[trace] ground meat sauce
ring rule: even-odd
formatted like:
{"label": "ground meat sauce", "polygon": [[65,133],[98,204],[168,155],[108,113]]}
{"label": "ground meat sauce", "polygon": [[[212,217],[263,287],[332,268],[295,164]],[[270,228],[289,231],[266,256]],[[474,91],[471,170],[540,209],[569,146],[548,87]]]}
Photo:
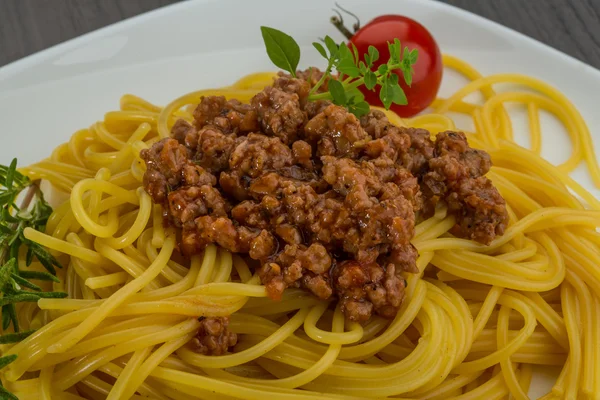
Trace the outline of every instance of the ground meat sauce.
{"label": "ground meat sauce", "polygon": [[[460,132],[442,132],[433,139],[427,130],[393,126],[381,111],[373,110],[359,120],[345,109],[326,101],[308,102],[307,97],[311,86],[322,76],[319,70],[299,72],[297,79],[283,74],[246,104],[216,96],[203,97],[195,111],[193,123],[177,120],[172,129],[172,137],[163,139],[141,154],[146,163],[144,186],[155,202],[163,205],[167,222],[181,230],[180,250],[185,256],[198,253],[211,243],[259,261],[258,273],[271,298],[279,299],[287,287],[305,288],[321,299],[337,298],[348,320],[364,322],[374,313],[390,319],[395,316],[403,300],[405,285],[401,272],[416,272],[417,252],[410,242],[414,234],[416,215],[430,216],[439,202],[444,201],[457,221],[451,233],[487,244],[504,231],[507,221],[505,202],[491,182],[484,176],[491,166],[489,154],[469,147],[465,135]],[[228,333],[226,319],[205,319],[197,344],[203,353],[221,354],[236,340]]]}
{"label": "ground meat sauce", "polygon": [[223,355],[232,347],[236,345],[237,341],[237,335],[229,331],[228,327],[229,323],[229,317],[216,317],[204,318],[200,317],[200,327],[197,334],[192,340],[192,345],[198,353],[209,355]]}

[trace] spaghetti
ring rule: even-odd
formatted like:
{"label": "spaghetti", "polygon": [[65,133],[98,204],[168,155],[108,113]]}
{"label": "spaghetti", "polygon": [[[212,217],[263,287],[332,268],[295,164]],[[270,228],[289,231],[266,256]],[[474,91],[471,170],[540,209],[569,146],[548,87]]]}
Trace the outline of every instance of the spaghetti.
{"label": "spaghetti", "polygon": [[[561,366],[561,372],[546,399],[593,399],[600,395],[600,246],[600,202],[569,177],[569,173],[584,160],[595,183],[600,186],[600,174],[588,129],[579,113],[560,92],[532,78],[510,73],[484,77],[463,61],[445,55],[444,65],[461,73],[471,82],[448,98],[435,100],[432,113],[405,120],[388,111],[384,111],[394,124],[428,129],[432,133],[457,129],[449,113],[461,113],[472,119],[476,130],[466,133],[471,144],[490,153],[494,166],[488,175],[506,200],[510,221],[506,233],[487,246],[448,234],[455,221],[443,207],[417,226],[413,243],[419,251],[418,274],[408,274],[407,296],[392,322],[374,315],[366,325],[345,322],[342,312],[299,289],[287,289],[280,302],[272,302],[244,260],[212,245],[187,261],[174,252],[176,236],[162,225],[161,210],[140,187],[145,166],[138,153],[167,135],[176,118],[192,120],[191,107],[203,95],[222,95],[245,102],[273,81],[273,73],[251,74],[225,89],[199,91],[181,97],[162,109],[134,96],[122,96],[120,110],[107,113],[104,120],[74,134],[69,142],[58,146],[49,158],[22,170],[30,178],[47,180],[70,197],[55,209],[44,233],[26,229],[25,236],[52,250],[66,268],[59,271],[60,283],[52,283],[52,290],[68,291],[68,299],[41,299],[38,304],[18,304],[19,321],[23,329],[39,329],[19,344],[2,346],[2,354],[18,354],[18,359],[3,371],[2,383],[21,399],[115,399],[136,398],[179,399],[262,399],[268,396],[283,400],[392,398],[431,399],[498,399],[510,395],[517,400],[527,399],[534,365]],[[200,327],[199,317],[230,316],[230,329],[240,337],[233,353],[209,357],[195,352],[187,345]],[[563,123],[573,144],[573,152],[565,163],[555,166],[541,158],[540,109],[552,113]],[[506,104],[517,102],[528,109],[531,149],[516,145]],[[525,87],[528,91],[495,93],[492,85],[511,82]],[[465,96],[478,92],[486,99],[480,104],[466,101]]]}

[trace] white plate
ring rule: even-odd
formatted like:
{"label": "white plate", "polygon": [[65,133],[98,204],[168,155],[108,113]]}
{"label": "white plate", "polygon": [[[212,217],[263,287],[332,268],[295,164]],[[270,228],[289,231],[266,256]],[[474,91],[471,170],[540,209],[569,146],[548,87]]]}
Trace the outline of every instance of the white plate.
{"label": "white plate", "polygon": [[[135,94],[158,104],[163,104],[186,92],[203,88],[228,85],[245,73],[274,69],[264,50],[258,25],[265,25],[281,29],[292,35],[302,46],[302,67],[322,64],[320,58],[310,45],[317,37],[328,34],[335,38],[342,39],[329,22],[333,1],[307,0],[292,3],[279,0],[243,1],[196,0],[182,3],[142,15],[83,36],[0,68],[0,128],[3,141],[0,147],[0,162],[6,165],[15,155],[22,165],[44,158],[58,144],[66,141],[73,132],[102,118],[104,112],[117,109],[120,96],[125,93]],[[438,2],[422,0],[343,0],[343,6],[358,14],[364,23],[378,15],[394,13],[407,15],[419,21],[431,31],[443,52],[465,59],[484,73],[516,72],[535,76],[555,86],[567,95],[580,110],[595,136],[596,151],[600,151],[600,116],[597,99],[600,92],[600,71],[527,37],[480,17]],[[545,130],[543,153],[550,161],[557,162],[567,158],[569,145],[560,129]],[[547,391],[553,381],[553,375],[541,370],[535,375],[530,394],[534,399]],[[591,190],[590,180],[584,168],[579,168],[573,176]],[[458,83],[446,76],[442,92],[447,92]]]}

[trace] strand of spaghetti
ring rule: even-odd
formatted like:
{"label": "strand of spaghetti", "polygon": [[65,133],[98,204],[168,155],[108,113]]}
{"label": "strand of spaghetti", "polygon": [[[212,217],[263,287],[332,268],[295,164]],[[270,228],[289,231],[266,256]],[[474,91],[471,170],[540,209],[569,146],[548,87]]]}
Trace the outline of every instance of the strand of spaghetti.
{"label": "strand of spaghetti", "polygon": [[124,398],[130,398],[133,393],[130,393],[128,397],[123,396],[123,393],[133,376],[137,373],[140,367],[148,357],[153,347],[147,347],[140,350],[135,351],[127,363],[125,367],[110,390],[106,399],[109,400],[116,400]]}
{"label": "strand of spaghetti", "polygon": [[[113,262],[123,270],[133,277],[138,278],[142,276],[146,271],[143,266],[133,259],[127,256],[123,253],[109,246],[101,239],[97,238],[94,242],[94,246],[97,252],[104,257],[104,258]],[[146,290],[153,289],[157,289],[161,287],[160,283],[153,279],[147,286]]]}
{"label": "strand of spaghetti", "polygon": [[195,282],[194,287],[198,287],[207,283],[212,275],[213,270],[215,266],[215,262],[217,255],[217,249],[215,245],[212,244],[207,246],[204,250],[204,255],[202,264],[198,275]]}
{"label": "strand of spaghetti", "polygon": [[565,320],[565,325],[568,333],[569,343],[569,369],[565,376],[564,399],[573,400],[577,398],[581,375],[581,336],[579,330],[579,322],[578,324],[579,314],[577,304],[577,299],[573,288],[567,283],[561,284],[561,301],[563,309],[563,313]]}
{"label": "strand of spaghetti", "polygon": [[98,350],[117,345],[123,342],[129,341],[137,337],[155,334],[159,333],[182,321],[181,317],[177,318],[170,318],[166,319],[165,316],[155,315],[156,322],[149,325],[134,327],[129,327],[125,329],[113,330],[107,333],[101,335],[97,335],[90,339],[85,340],[68,351],[63,353],[49,355],[33,365],[30,369],[42,369],[84,356]]}
{"label": "strand of spaghetti", "polygon": [[[511,361],[510,357],[500,359],[501,372],[511,395],[517,400],[529,400],[529,398],[520,385],[515,372],[514,365]],[[500,309],[497,322],[497,344],[498,348],[505,348],[508,343],[508,336],[510,312],[510,308],[503,305]]]}
{"label": "strand of spaghetti", "polygon": [[43,246],[80,259],[97,265],[105,263],[104,257],[92,250],[74,245],[66,241],[60,240],[30,228],[25,228],[23,233],[26,239],[36,242]]}
{"label": "strand of spaghetti", "polygon": [[324,302],[311,309],[304,322],[304,331],[310,338],[320,343],[323,343],[331,345],[336,344],[348,344],[357,342],[361,340],[363,336],[363,330],[361,325],[357,323],[350,323],[351,328],[350,331],[344,332],[329,332],[319,329],[316,325],[328,306],[328,302]]}
{"label": "strand of spaghetti", "polygon": [[152,353],[126,382],[123,387],[118,390],[114,388],[107,400],[114,399],[129,398],[136,392],[138,388],[153,370],[165,359],[171,354],[191,340],[195,336],[195,332],[191,332],[191,333],[178,339],[172,340],[163,344],[162,346]]}
{"label": "strand of spaghetti", "polygon": [[[98,122],[93,125],[94,131],[96,134],[97,139],[108,146],[112,147],[112,149],[118,150],[122,149],[125,145],[124,141],[118,138],[108,130],[104,122]],[[105,117],[106,120],[106,114]]]}
{"label": "strand of spaghetti", "polygon": [[505,396],[509,394],[508,389],[504,383],[502,374],[497,374],[486,382],[480,385],[475,389],[469,391],[461,395],[454,397],[454,400],[469,400],[492,399],[501,399]]}
{"label": "strand of spaghetti", "polygon": [[411,241],[413,244],[428,240],[434,239],[442,235],[447,232],[456,224],[456,220],[454,216],[449,216],[442,220],[437,220],[437,223],[430,227],[419,235],[415,235]]}
{"label": "strand of spaghetti", "polygon": [[437,387],[420,395],[417,399],[422,400],[428,399],[431,400],[443,400],[451,398],[450,393],[459,390],[475,380],[482,375],[484,371],[480,371],[472,374],[462,375],[458,375],[452,378],[447,380],[443,383]]}
{"label": "strand of spaghetti", "polygon": [[90,277],[85,280],[85,285],[91,289],[95,289],[104,288],[125,283],[130,276],[125,272],[119,272],[96,277]]}
{"label": "strand of spaghetti", "polygon": [[345,400],[364,400],[361,397],[333,395],[328,393],[312,393],[299,390],[285,391],[267,386],[263,385],[258,385],[253,387],[247,384],[236,384],[216,379],[161,367],[156,367],[151,374],[155,378],[176,383],[184,386],[211,391],[247,400],[264,400],[265,397],[274,396],[279,400],[311,400],[327,398]]}
{"label": "strand of spaghetti", "polygon": [[[193,263],[187,275],[178,282],[172,285],[147,292],[135,294],[131,299],[132,302],[139,302],[160,300],[177,296],[184,292],[192,286],[199,269],[198,263]],[[95,300],[91,301],[72,299],[39,299],[38,305],[42,310],[46,309],[69,310],[79,310],[79,309],[102,304],[104,300]]]}
{"label": "strand of spaghetti", "polygon": [[461,346],[457,348],[456,364],[460,363],[465,358],[469,351],[470,343],[473,343],[474,327],[474,323],[469,311],[468,305],[465,299],[460,296],[456,291],[449,286],[441,282],[433,280],[429,280],[430,283],[441,290],[448,298],[454,307],[455,313],[453,314],[447,311],[452,321],[459,321],[458,317],[462,317],[461,328],[464,328],[462,336],[459,329],[455,329],[456,335],[458,339],[461,339]]}
{"label": "strand of spaghetti", "polygon": [[48,348],[48,353],[57,353],[65,351],[79,341],[93,329],[108,315],[120,305],[124,303],[129,297],[137,292],[148,284],[155,278],[171,256],[175,242],[175,237],[172,235],[165,240],[165,246],[162,248],[158,258],[147,268],[141,276],[135,279],[120,289],[100,306],[93,315],[89,317],[64,338]]}
{"label": "strand of spaghetti", "polygon": [[[136,337],[133,339],[108,348],[98,353],[92,353],[77,359],[68,364],[59,371],[56,375],[55,386],[60,390],[65,390],[81,380],[99,367],[99,366],[131,352],[148,347],[184,336],[193,331],[197,331],[199,327],[199,323],[196,318],[189,319],[162,331],[148,335]],[[85,368],[81,367],[85,364]]]}
{"label": "strand of spaghetti", "polygon": [[[248,282],[252,277],[253,276],[247,264],[243,259],[243,258],[238,255],[234,255],[233,258],[233,264],[239,277],[240,277],[241,282],[243,282],[248,283]],[[193,257],[192,260],[193,262]]]}
{"label": "strand of spaghetti", "polygon": [[101,396],[106,397],[110,391],[111,385],[107,382],[93,375],[89,375],[80,381],[80,383],[86,386],[90,389],[94,391],[96,396],[91,397]]}
{"label": "strand of spaghetti", "polygon": [[465,374],[470,373],[490,367],[514,353],[526,342],[533,332],[537,323],[534,312],[526,303],[521,300],[503,293],[498,300],[499,304],[510,307],[518,311],[525,319],[525,324],[519,335],[509,342],[504,348],[500,349],[493,353],[480,359],[463,363],[454,368],[452,372],[459,374]]}
{"label": "strand of spaghetti", "polygon": [[33,181],[42,180],[46,180],[63,192],[70,192],[74,186],[75,182],[60,174],[53,171],[49,169],[37,167],[36,165],[23,168],[18,170]]}
{"label": "strand of spaghetti", "polygon": [[[161,389],[160,384],[154,380],[151,384],[147,382],[143,382],[138,388],[139,393],[146,398],[155,398],[161,400],[171,400],[165,395]],[[121,373],[123,369],[121,366],[119,366],[112,362],[108,362],[97,369],[101,372],[111,377],[117,379]]]}
{"label": "strand of spaghetti", "polygon": [[111,172],[116,172],[124,170],[128,161],[131,161],[133,157],[136,157],[135,152],[132,153],[133,148],[132,143],[143,140],[146,135],[148,135],[152,127],[149,123],[144,122],[138,126],[131,136],[127,140],[125,146],[119,151],[114,162],[110,167]]}
{"label": "strand of spaghetti", "polygon": [[[563,207],[567,207],[580,210],[584,208],[582,204],[568,192],[567,188],[561,185],[554,184],[546,181],[541,177],[528,175],[522,172],[496,166],[491,169],[496,174],[502,176],[526,192],[535,199],[542,195],[544,196],[544,200],[554,202],[556,206]],[[537,201],[540,202],[539,198]]]}
{"label": "strand of spaghetti", "polygon": [[139,198],[139,211],[133,224],[131,225],[129,230],[118,237],[109,237],[104,239],[105,243],[115,249],[121,249],[132,244],[141,234],[147,225],[151,215],[152,209],[152,200],[150,196],[143,188],[137,188],[136,193]]}
{"label": "strand of spaghetti", "polygon": [[190,297],[202,295],[221,295],[226,296],[233,295],[237,296],[260,297],[267,297],[267,293],[265,287],[258,284],[261,282],[257,274],[251,280],[246,283],[230,282],[216,282],[194,287],[186,291],[182,296],[188,296]]}
{"label": "strand of spaghetti", "polygon": [[[94,191],[90,193],[89,197],[88,210],[89,215],[92,220],[98,220],[100,213],[99,207],[102,197],[102,193]],[[98,170],[94,177],[95,180],[102,180],[106,181],[110,179],[111,172],[106,168],[102,168]],[[112,219],[116,221],[116,217]]]}
{"label": "strand of spaghetti", "polygon": [[157,248],[162,247],[165,239],[165,232],[163,224],[163,215],[162,206],[156,203],[153,207],[153,220],[152,218],[153,230],[152,245]]}
{"label": "strand of spaghetti", "polygon": [[583,280],[571,271],[567,271],[566,281],[569,282],[575,291],[581,306],[582,319],[580,325],[584,328],[580,331],[583,339],[582,348],[583,359],[582,362],[582,376],[580,385],[580,389],[584,397],[592,398],[594,383],[593,379],[596,373],[596,364],[593,360],[595,343],[592,342],[594,334],[593,329],[594,320],[593,309],[593,300],[590,292],[587,286]]}
{"label": "strand of spaghetti", "polygon": [[[100,191],[112,195],[120,200],[131,204],[138,205],[140,201],[137,193],[123,189],[109,182],[100,180],[90,179],[84,179],[75,184],[71,193],[70,200],[73,213],[81,226],[88,232],[100,238],[106,238],[114,235],[118,227],[118,219],[115,226],[103,226],[92,220],[85,210],[83,203],[84,194],[89,190]],[[110,208],[109,213],[112,211],[119,211],[115,208]]]}
{"label": "strand of spaghetti", "polygon": [[529,121],[530,139],[530,143],[531,151],[538,155],[542,154],[541,153],[541,147],[542,143],[541,138],[541,131],[539,114],[539,110],[538,106],[535,101],[531,101],[527,106],[527,109]]}
{"label": "strand of spaghetti", "polygon": [[[233,263],[232,254],[228,251],[221,249],[219,252],[219,263],[216,269],[213,274],[211,281],[217,283],[223,283],[227,282],[231,278],[231,274],[233,267]],[[259,277],[257,275],[256,280],[256,284],[260,283]]]}
{"label": "strand of spaghetti", "polygon": [[472,323],[459,310],[463,305],[467,309],[465,301],[448,287],[437,286],[428,280],[428,297],[436,303],[446,314],[450,323],[450,328],[453,333],[448,339],[448,344],[445,352],[441,352],[440,356],[443,362],[443,367],[439,373],[434,376],[425,384],[407,394],[411,397],[427,391],[436,387],[444,381],[448,376],[453,367],[460,363],[466,355],[466,341],[470,339],[472,328]]}
{"label": "strand of spaghetti", "polygon": [[[594,351],[593,360],[595,360],[595,375],[593,378],[594,386],[593,393],[600,393],[600,365],[598,365],[598,360],[600,360],[600,346],[594,346]],[[600,318],[595,317],[592,321],[593,325],[593,336],[591,340],[592,343],[600,343]],[[594,315],[596,316],[600,314],[600,305],[599,294],[600,293],[596,292],[592,295],[593,299],[593,305]]]}
{"label": "strand of spaghetti", "polygon": [[40,373],[39,379],[40,391],[40,400],[52,400],[52,379],[54,367],[48,367],[50,368],[43,369]]}
{"label": "strand of spaghetti", "polygon": [[74,160],[78,165],[82,167],[87,169],[86,164],[78,149],[80,146],[80,141],[89,138],[90,131],[87,129],[81,129],[74,133],[71,138],[67,143],[68,149]]}

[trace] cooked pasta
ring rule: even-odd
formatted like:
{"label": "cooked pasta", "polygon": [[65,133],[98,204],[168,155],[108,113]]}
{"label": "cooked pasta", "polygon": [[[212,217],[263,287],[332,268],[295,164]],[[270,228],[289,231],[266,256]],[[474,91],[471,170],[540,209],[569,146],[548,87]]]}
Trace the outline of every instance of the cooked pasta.
{"label": "cooked pasta", "polygon": [[[430,113],[403,120],[390,111],[384,111],[393,124],[428,129],[432,134],[456,128],[451,113],[460,113],[472,119],[475,130],[466,133],[470,144],[490,153],[494,166],[488,175],[506,200],[510,221],[505,233],[488,246],[449,234],[455,220],[443,206],[417,226],[413,243],[419,253],[417,274],[406,274],[408,294],[393,321],[375,315],[364,325],[345,321],[342,311],[300,289],[287,289],[279,302],[270,300],[258,277],[241,257],[211,245],[189,260],[178,255],[175,231],[162,225],[162,211],[141,187],[145,167],[139,152],[168,135],[176,118],[192,121],[192,107],[202,95],[217,94],[245,102],[273,81],[274,73],[249,74],[230,87],[189,93],[160,108],[130,94],[122,97],[120,110],[107,113],[103,121],[75,133],[68,142],[57,147],[49,158],[20,171],[31,178],[47,180],[59,191],[68,193],[68,199],[56,207],[44,233],[26,229],[25,237],[51,249],[65,267],[51,289],[69,292],[66,299],[41,299],[37,305],[21,304],[17,308],[22,329],[40,329],[16,345],[2,345],[2,354],[18,354],[18,358],[4,370],[1,382],[21,399],[115,399],[138,398],[175,399],[360,399],[370,398],[443,399],[527,399],[534,366],[559,366],[562,371],[545,399],[592,399],[600,396],[600,246],[600,203],[568,174],[584,161],[596,185],[600,185],[600,173],[587,127],[577,110],[560,92],[533,78],[510,73],[484,77],[460,59],[444,56],[445,68],[456,70],[471,81],[448,98],[437,98]],[[199,317],[231,316],[230,328],[240,338],[232,353],[213,356],[198,354],[188,345],[200,327]],[[574,148],[568,160],[556,167],[540,156],[543,137],[539,111],[551,112],[564,124]],[[531,149],[515,143],[507,103],[518,103],[528,111]],[[523,87],[523,91],[495,92],[494,84],[509,83]],[[465,100],[470,93],[480,93],[485,101],[478,103]]]}

